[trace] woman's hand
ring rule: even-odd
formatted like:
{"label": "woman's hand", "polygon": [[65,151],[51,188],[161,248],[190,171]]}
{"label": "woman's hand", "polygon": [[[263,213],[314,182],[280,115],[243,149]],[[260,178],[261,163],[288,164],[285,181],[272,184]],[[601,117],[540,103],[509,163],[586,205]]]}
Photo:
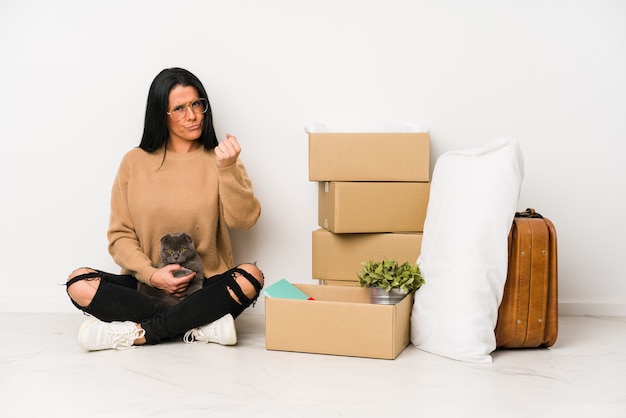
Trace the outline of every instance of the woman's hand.
{"label": "woman's hand", "polygon": [[155,271],[150,278],[150,282],[152,286],[174,296],[180,297],[184,291],[185,291],[197,273],[193,272],[185,276],[179,277],[174,277],[173,272],[181,269],[183,267],[178,264],[169,264]]}
{"label": "woman's hand", "polygon": [[220,143],[215,149],[216,159],[216,166],[219,168],[224,168],[229,166],[235,163],[241,151],[240,145],[238,143],[237,138],[229,134],[226,134],[226,139]]}

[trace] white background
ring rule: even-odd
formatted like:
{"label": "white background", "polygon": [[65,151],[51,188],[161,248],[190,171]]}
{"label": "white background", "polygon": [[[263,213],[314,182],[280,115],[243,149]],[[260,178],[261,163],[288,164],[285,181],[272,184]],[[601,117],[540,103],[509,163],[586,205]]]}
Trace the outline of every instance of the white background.
{"label": "white background", "polygon": [[[626,2],[618,0],[561,1],[343,0],[105,1],[0,1],[0,120],[2,148],[0,154],[1,221],[0,226],[0,311],[74,311],[61,285],[72,268],[87,265],[117,272],[106,249],[110,187],[122,155],[140,142],[148,84],[164,67],[181,66],[197,74],[209,93],[219,138],[228,132],[240,138],[243,159],[263,206],[262,219],[249,233],[233,232],[237,261],[258,260],[269,283],[284,277],[296,283],[311,283],[311,232],[317,228],[317,188],[308,180],[306,123],[323,122],[332,125],[367,125],[398,122],[414,122],[430,129],[432,162],[445,151],[481,146],[501,135],[519,141],[524,155],[526,171],[519,208],[533,207],[553,220],[559,232],[559,279],[562,313],[626,314],[625,221],[626,172],[624,165],[626,127]],[[262,302],[251,311],[262,313]]]}

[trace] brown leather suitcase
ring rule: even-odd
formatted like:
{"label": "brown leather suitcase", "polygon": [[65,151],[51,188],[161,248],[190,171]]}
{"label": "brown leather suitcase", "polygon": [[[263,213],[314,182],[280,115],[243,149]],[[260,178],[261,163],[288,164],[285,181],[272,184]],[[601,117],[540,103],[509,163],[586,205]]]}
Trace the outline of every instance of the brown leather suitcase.
{"label": "brown leather suitcase", "polygon": [[555,227],[549,219],[543,217],[532,209],[516,213],[509,237],[509,257],[508,272],[495,330],[497,347],[508,348],[550,347],[556,342],[558,331],[558,298],[557,243]]}

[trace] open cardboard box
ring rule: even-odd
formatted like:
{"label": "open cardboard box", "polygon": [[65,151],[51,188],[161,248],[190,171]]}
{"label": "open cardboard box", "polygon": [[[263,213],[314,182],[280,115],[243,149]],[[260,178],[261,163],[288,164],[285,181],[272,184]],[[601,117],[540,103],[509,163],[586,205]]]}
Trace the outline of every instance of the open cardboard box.
{"label": "open cardboard box", "polygon": [[274,298],[265,298],[266,346],[267,350],[276,350],[387,359],[394,359],[408,346],[410,337],[410,317],[413,301],[413,293],[394,305],[379,305],[370,303],[368,288],[343,286],[294,284],[299,289],[316,300],[301,300]]}

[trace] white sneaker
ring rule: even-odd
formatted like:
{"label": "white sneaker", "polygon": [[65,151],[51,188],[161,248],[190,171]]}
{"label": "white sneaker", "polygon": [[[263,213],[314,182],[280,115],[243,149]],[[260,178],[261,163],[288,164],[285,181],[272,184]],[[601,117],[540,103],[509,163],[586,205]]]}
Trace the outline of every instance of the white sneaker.
{"label": "white sneaker", "polygon": [[131,347],[136,339],[144,336],[145,332],[143,329],[139,330],[133,322],[104,322],[92,317],[84,322],[79,329],[77,340],[79,346],[88,351],[93,351],[109,349],[117,349],[119,350]]}
{"label": "white sneaker", "polygon": [[209,324],[187,331],[182,339],[186,343],[191,343],[195,341],[207,343],[217,343],[223,345],[235,345],[237,341],[236,329],[234,319],[230,313]]}

